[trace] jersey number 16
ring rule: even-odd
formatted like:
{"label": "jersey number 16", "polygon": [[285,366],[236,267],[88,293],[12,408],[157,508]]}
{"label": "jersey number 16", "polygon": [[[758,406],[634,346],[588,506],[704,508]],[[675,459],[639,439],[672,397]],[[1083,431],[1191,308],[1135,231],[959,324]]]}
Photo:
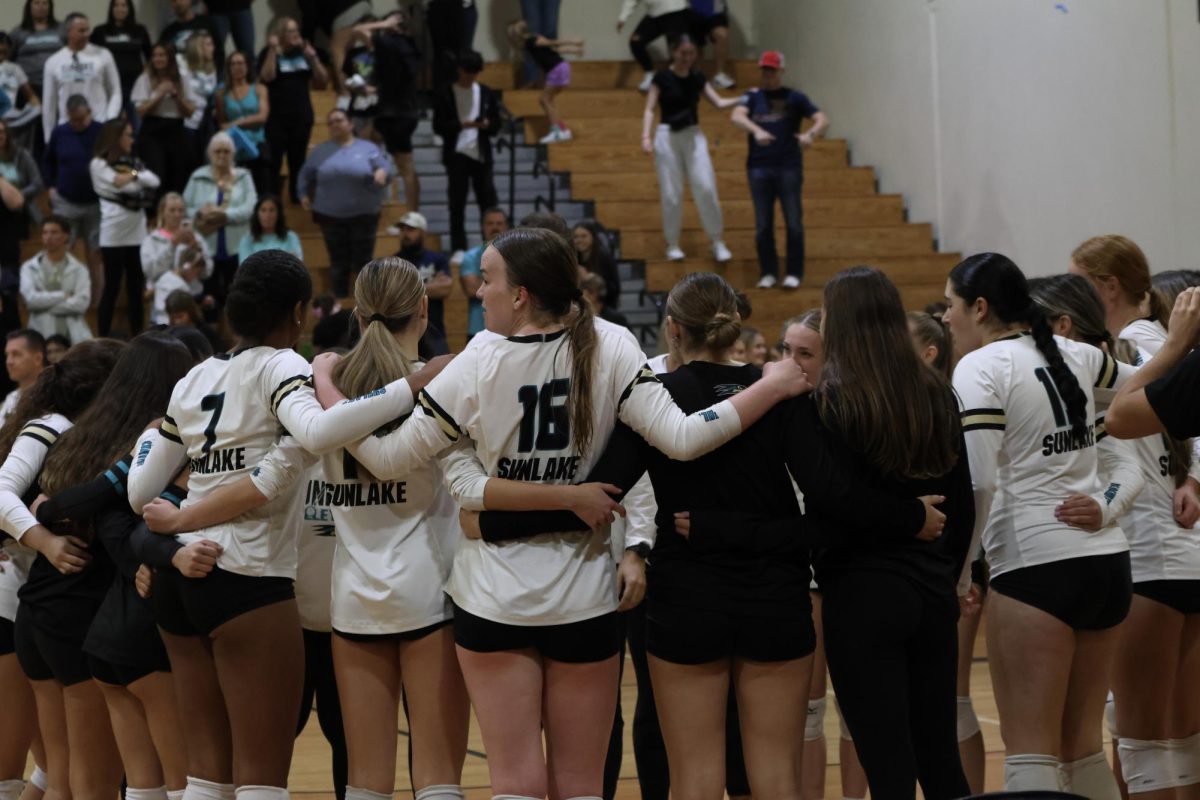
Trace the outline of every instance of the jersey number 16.
{"label": "jersey number 16", "polygon": [[[524,410],[519,431],[518,452],[529,452],[533,450],[550,451],[566,449],[570,443],[570,423],[566,401],[570,388],[570,379],[555,379],[538,387],[534,385],[522,385],[517,392],[518,400]],[[554,402],[561,398],[561,402]]]}

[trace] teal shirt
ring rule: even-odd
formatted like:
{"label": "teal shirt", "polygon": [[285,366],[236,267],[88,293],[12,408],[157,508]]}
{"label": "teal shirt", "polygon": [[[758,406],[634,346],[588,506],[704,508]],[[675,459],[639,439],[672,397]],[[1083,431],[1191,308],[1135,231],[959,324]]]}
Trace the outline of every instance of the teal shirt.
{"label": "teal shirt", "polygon": [[238,252],[239,261],[245,261],[251,254],[265,250],[274,249],[284,250],[303,260],[302,246],[298,237],[294,231],[288,231],[285,238],[281,239],[272,232],[264,233],[261,239],[255,240],[252,234],[248,233],[243,237],[239,245]]}
{"label": "teal shirt", "polygon": [[[469,250],[465,253],[459,268],[460,278],[464,276],[481,274],[481,262],[482,254],[487,245],[486,243]],[[484,315],[481,301],[472,295],[469,299],[468,336],[472,336],[484,330]]]}

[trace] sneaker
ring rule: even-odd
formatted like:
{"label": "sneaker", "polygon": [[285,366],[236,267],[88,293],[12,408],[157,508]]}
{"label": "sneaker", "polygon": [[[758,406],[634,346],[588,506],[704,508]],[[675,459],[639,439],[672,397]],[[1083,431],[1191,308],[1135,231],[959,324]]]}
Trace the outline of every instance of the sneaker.
{"label": "sneaker", "polygon": [[677,246],[671,246],[667,248],[666,254],[666,258],[671,261],[681,261],[685,259],[685,253]]}
{"label": "sneaker", "polygon": [[640,92],[644,93],[648,92],[650,87],[653,83],[654,73],[651,71],[645,73],[643,78],[639,84],[638,89]]}
{"label": "sneaker", "polygon": [[768,274],[761,277],[757,284],[757,288],[762,289],[769,289],[775,287],[777,280],[775,276]]}
{"label": "sneaker", "polygon": [[799,288],[801,284],[801,280],[799,277],[792,275],[787,275],[782,282],[782,287],[785,289],[794,289]]}
{"label": "sneaker", "polygon": [[539,140],[539,144],[547,144],[570,141],[573,137],[570,130],[555,127],[548,134]]}
{"label": "sneaker", "polygon": [[724,90],[732,88],[736,85],[736,81],[730,76],[722,71],[714,76],[711,81],[715,88]]}
{"label": "sneaker", "polygon": [[711,251],[714,258],[717,262],[727,262],[732,259],[732,255],[726,246],[722,241],[719,240],[712,243]]}
{"label": "sneaker", "polygon": [[390,226],[386,229],[386,234],[390,236],[399,236],[401,232],[401,229],[398,223]]}

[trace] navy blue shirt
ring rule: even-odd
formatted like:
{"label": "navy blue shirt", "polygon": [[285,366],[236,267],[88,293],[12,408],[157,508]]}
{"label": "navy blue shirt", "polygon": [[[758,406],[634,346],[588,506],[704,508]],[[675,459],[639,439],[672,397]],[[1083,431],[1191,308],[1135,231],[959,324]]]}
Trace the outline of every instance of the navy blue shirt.
{"label": "navy blue shirt", "polygon": [[101,127],[100,123],[93,120],[87,128],[77,131],[66,122],[54,127],[44,155],[44,175],[47,186],[52,187],[66,200],[81,204],[89,204],[99,202],[93,187],[89,167]]}
{"label": "navy blue shirt", "polygon": [[[396,255],[411,262],[417,269],[423,281],[427,283],[435,278],[439,274],[451,275],[448,256],[444,253],[427,250],[421,247],[403,248]],[[428,328],[430,333],[436,332],[436,336],[445,337],[446,333],[444,322],[443,300],[430,298],[428,306]]]}
{"label": "navy blue shirt", "polygon": [[773,142],[765,146],[757,144],[753,135],[749,135],[748,168],[770,167],[799,169],[802,165],[801,149],[796,135],[800,130],[802,120],[814,116],[819,110],[805,94],[785,87],[774,90],[751,89],[742,96],[739,104],[747,108],[751,120],[776,138]]}

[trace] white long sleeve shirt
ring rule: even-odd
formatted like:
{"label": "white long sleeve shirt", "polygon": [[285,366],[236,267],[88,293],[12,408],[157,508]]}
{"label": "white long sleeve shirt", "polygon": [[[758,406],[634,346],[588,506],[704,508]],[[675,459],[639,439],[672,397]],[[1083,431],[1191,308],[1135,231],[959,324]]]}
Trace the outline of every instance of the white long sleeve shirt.
{"label": "white long sleeve shirt", "polygon": [[686,10],[690,8],[688,0],[624,0],[618,19],[622,24],[629,19],[639,2],[644,3],[646,10],[646,15],[652,17],[658,17],[671,13]]}
{"label": "white long sleeve shirt", "polygon": [[67,101],[70,96],[78,94],[87,98],[94,120],[101,123],[117,118],[121,113],[123,101],[120,79],[112,54],[107,49],[89,44],[76,53],[65,46],[46,61],[43,79],[42,108],[44,136],[47,143],[55,126],[67,118]]}

